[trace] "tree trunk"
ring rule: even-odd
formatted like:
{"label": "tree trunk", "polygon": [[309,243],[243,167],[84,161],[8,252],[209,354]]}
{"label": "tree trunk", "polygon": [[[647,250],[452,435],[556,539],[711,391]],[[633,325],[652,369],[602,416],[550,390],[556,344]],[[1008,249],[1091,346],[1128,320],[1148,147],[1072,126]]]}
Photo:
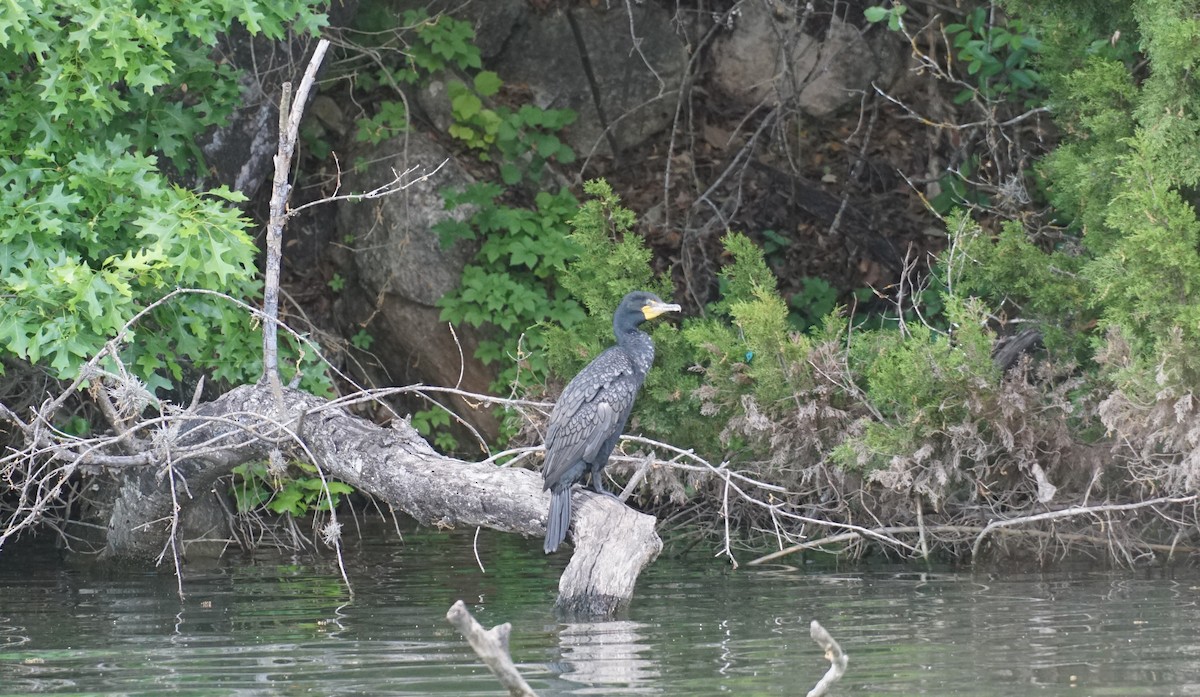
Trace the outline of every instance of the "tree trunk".
{"label": "tree trunk", "polygon": [[[298,435],[323,471],[407,513],[421,523],[445,528],[480,526],[530,536],[543,536],[550,497],[536,472],[461,461],[438,454],[411,427],[381,428],[321,399],[296,390],[284,390],[286,417],[278,417],[270,389],[264,384],[241,386],[183,418],[191,427],[176,436],[175,446],[213,445],[212,454],[169,464],[177,477],[174,497],[164,462],[156,472],[134,467],[119,472],[120,489],[108,517],[107,557],[154,560],[169,542],[174,501],[186,505],[189,499],[178,491],[204,492],[239,463],[265,458],[272,447],[290,448],[282,424]],[[626,507],[610,497],[577,490],[573,529],[574,553],[560,580],[558,607],[568,614],[607,617],[628,604],[638,575],[659,553],[662,543],[654,530],[655,519]]]}

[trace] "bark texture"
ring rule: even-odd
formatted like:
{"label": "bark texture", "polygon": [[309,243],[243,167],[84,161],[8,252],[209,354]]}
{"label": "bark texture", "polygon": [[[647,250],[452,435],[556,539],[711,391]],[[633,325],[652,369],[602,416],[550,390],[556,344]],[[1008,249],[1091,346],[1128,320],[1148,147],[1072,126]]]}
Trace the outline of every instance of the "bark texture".
{"label": "bark texture", "polygon": [[[461,461],[438,454],[410,427],[384,428],[354,416],[324,400],[296,390],[283,391],[287,415],[279,416],[270,389],[263,384],[238,387],[185,418],[191,428],[179,432],[170,446],[212,445],[211,455],[172,463],[155,471],[132,468],[121,474],[119,492],[109,515],[106,557],[153,560],[169,542],[171,516],[176,500],[185,505],[189,499],[179,491],[203,492],[237,464],[265,456],[272,447],[288,450],[289,433],[296,433],[324,471],[386,502],[424,524],[446,528],[479,526],[536,537],[544,535],[549,499],[536,472]],[[638,574],[661,551],[661,540],[654,531],[655,518],[633,510],[610,498],[579,490],[575,495],[574,553],[560,580],[558,606],[573,615],[608,616],[629,604]],[[176,494],[172,496],[170,472],[174,472]]]}

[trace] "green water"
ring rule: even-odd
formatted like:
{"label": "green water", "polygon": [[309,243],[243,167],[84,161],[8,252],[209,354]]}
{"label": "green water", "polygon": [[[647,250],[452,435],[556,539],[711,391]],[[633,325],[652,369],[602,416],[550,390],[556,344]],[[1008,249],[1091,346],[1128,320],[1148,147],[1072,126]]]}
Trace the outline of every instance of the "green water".
{"label": "green water", "polygon": [[83,695],[496,695],[502,692],[443,615],[460,598],[486,627],[506,620],[513,624],[512,651],[518,666],[539,695],[804,695],[829,666],[807,632],[815,617],[839,640],[850,657],[848,674],[833,690],[834,695],[1200,695],[1200,574],[1190,569],[1174,572],[1010,574],[928,573],[906,569],[835,572],[784,567],[733,571],[702,557],[682,561],[660,560],[643,573],[632,608],[616,622],[563,623],[551,611],[563,555],[545,558],[540,542],[483,531],[477,542],[482,571],[475,560],[473,531],[447,533],[407,530],[403,541],[383,525],[368,529],[345,557],[356,595],[351,602],[331,555],[239,555],[187,568],[182,603],[171,575],[64,562],[49,550],[6,549],[0,557],[0,694]]}

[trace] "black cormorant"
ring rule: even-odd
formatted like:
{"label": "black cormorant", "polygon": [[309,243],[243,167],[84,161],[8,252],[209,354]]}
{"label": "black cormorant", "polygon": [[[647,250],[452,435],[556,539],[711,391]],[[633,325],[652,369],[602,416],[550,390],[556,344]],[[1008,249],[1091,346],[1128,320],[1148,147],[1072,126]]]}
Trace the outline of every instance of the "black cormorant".
{"label": "black cormorant", "polygon": [[654,359],[654,346],[650,337],[637,328],[641,323],[671,311],[680,312],[680,305],[665,303],[651,292],[635,291],[625,296],[614,314],[613,325],[617,343],[600,354],[571,380],[562,393],[551,413],[545,443],[544,488],[552,492],[544,549],[546,553],[554,552],[565,537],[571,517],[571,487],[589,472],[591,486],[597,493],[613,495],[603,487],[602,471],[623,430],[638,392]]}

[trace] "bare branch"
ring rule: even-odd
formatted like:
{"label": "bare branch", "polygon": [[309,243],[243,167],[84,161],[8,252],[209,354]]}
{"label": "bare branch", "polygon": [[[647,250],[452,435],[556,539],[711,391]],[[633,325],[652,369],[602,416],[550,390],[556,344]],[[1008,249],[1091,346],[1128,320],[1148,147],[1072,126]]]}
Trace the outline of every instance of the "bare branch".
{"label": "bare branch", "polygon": [[972,546],[972,560],[978,559],[979,551],[983,541],[989,533],[1001,528],[1041,521],[1117,511],[1126,511],[1152,507],[1163,504],[1181,504],[1192,503],[1200,500],[1200,493],[1183,497],[1163,497],[1125,504],[1113,504],[1090,506],[1077,506],[1060,510],[1008,519],[992,521],[980,532]]}
{"label": "bare branch", "polygon": [[287,213],[288,218],[300,212],[312,207],[340,201],[355,202],[378,199],[407,189],[427,180],[437,173],[448,163],[450,159],[445,159],[432,169],[413,179],[405,180],[408,176],[421,169],[421,165],[415,165],[401,172],[396,172],[393,179],[365,193],[353,194],[339,194],[312,201],[289,209]]}
{"label": "bare branch", "polygon": [[330,43],[327,39],[322,39],[318,43],[292,102],[291,82],[283,82],[280,107],[279,144],[274,160],[275,169],[270,204],[270,217],[267,228],[267,252],[264,291],[264,311],[266,318],[263,329],[263,361],[265,376],[269,381],[281,408],[283,400],[278,370],[277,339],[279,279],[281,262],[283,228],[287,218],[286,209],[290,191],[288,174],[295,148],[300,121],[318,70]]}
{"label": "bare branch", "polygon": [[825,656],[830,662],[830,668],[817,684],[807,693],[807,697],[822,697],[827,694],[829,688],[843,676],[846,670],[849,659],[838,643],[818,621],[814,619],[810,625],[810,637],[825,651]]}
{"label": "bare branch", "polygon": [[512,697],[538,697],[517,670],[509,654],[508,641],[512,625],[506,622],[487,631],[479,624],[467,609],[462,600],[458,600],[447,612],[447,620],[461,632],[478,656],[498,679]]}

